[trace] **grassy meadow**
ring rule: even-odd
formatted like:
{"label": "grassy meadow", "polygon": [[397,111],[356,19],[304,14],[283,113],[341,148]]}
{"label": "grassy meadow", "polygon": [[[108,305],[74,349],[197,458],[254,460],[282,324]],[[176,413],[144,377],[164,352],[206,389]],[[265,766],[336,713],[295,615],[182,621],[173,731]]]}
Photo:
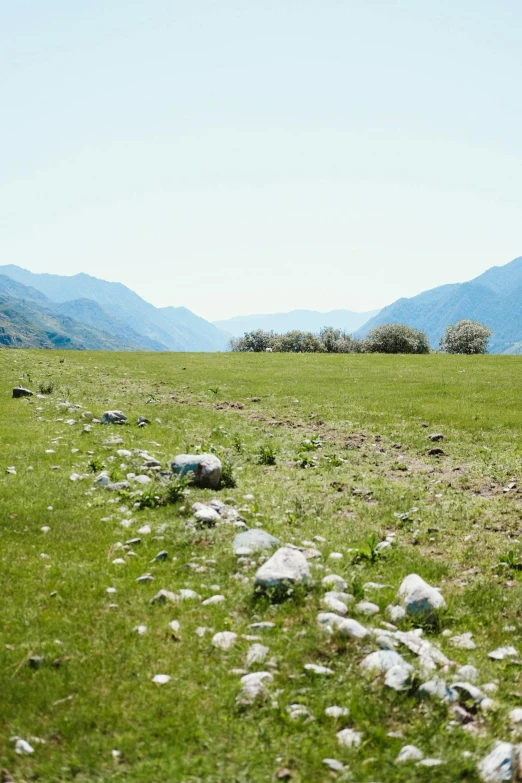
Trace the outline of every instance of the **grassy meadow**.
{"label": "grassy meadow", "polygon": [[[519,357],[244,354],[149,354],[2,350],[0,356],[0,765],[14,781],[249,783],[282,779],[302,783],[350,780],[359,783],[478,781],[477,763],[491,750],[495,739],[522,741],[507,714],[522,703],[522,659],[490,660],[488,651],[511,644],[522,654],[522,551],[517,547],[522,530],[522,363]],[[379,628],[403,578],[413,571],[440,588],[449,607],[439,627],[423,631],[458,666],[474,664],[494,703],[488,711],[468,709],[473,719],[461,724],[445,704],[385,688],[381,677],[364,676],[359,661],[378,647],[374,637],[357,642],[326,635],[316,622],[324,593],[320,579],[332,572],[344,577],[349,594],[377,603],[381,612],[370,618],[348,612],[366,626]],[[322,555],[310,561],[314,587],[278,604],[254,597],[252,579],[262,558],[238,563],[231,546],[236,531],[230,523],[202,529],[187,526],[193,502],[216,496],[238,509],[249,527],[261,526],[284,543],[312,542]],[[93,487],[95,475],[107,468],[115,482],[141,470],[143,460],[134,450],[144,449],[167,469],[176,453],[213,450],[232,470],[237,483],[215,492],[193,488],[179,503],[136,509],[136,498]],[[271,670],[268,700],[248,706],[237,704],[240,673]],[[226,601],[204,607],[199,600],[151,605],[159,589],[191,588],[205,599],[219,592]],[[444,763],[436,768],[394,763],[401,748],[409,743]],[[89,425],[87,410],[97,417],[109,409],[120,409],[128,416],[129,426]],[[271,651],[264,662],[247,667],[245,657],[255,637]],[[52,394],[12,400],[12,388],[19,384],[33,389],[54,383]],[[212,633],[226,630],[238,633],[236,644],[226,652],[211,646]],[[359,748],[340,747],[335,733],[347,727],[363,733]],[[448,638],[472,631],[476,649],[455,649]],[[393,533],[395,542],[380,555],[372,555],[371,536],[380,542]],[[287,706],[303,704],[312,717],[292,721]],[[310,662],[332,668],[331,676],[312,675],[303,667]],[[32,744],[35,753],[16,754],[14,736]],[[349,710],[336,719],[324,713],[333,704]],[[327,758],[341,761],[345,771],[332,771],[322,761]],[[271,630],[252,630],[251,623],[275,622]],[[499,567],[499,558],[512,551],[511,567]],[[151,682],[158,673],[172,677],[164,686]],[[397,650],[414,665],[417,657],[404,647]],[[152,421],[148,427],[135,426],[140,414]],[[149,584],[135,582],[145,572],[155,577]],[[160,549],[168,552],[167,560],[151,562]],[[441,432],[445,440],[433,444],[427,436]],[[428,456],[432,447],[442,447],[444,456]],[[125,550],[120,545],[136,537],[142,540]],[[130,449],[132,457],[119,457],[117,449]],[[434,674],[451,682],[452,672]]]}

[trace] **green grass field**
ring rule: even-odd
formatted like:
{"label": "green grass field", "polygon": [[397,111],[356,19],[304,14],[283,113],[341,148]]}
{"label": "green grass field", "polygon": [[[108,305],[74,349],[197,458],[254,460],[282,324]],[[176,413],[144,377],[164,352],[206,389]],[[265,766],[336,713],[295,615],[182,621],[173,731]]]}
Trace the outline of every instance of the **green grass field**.
{"label": "green grass field", "polygon": [[[522,363],[518,357],[243,354],[117,354],[2,350],[0,354],[0,763],[16,781],[236,782],[353,780],[357,783],[407,781],[479,781],[477,765],[497,739],[519,741],[507,713],[522,705],[522,657],[495,662],[487,657],[492,649],[511,644],[522,654],[522,588],[518,544],[522,529]],[[365,677],[359,662],[378,647],[374,635],[358,643],[327,635],[315,622],[325,593],[320,580],[328,573],[340,573],[354,597],[375,602],[382,611],[371,618],[348,612],[366,626],[379,628],[403,578],[413,571],[440,588],[449,608],[438,627],[424,632],[456,665],[435,674],[450,683],[458,666],[475,665],[494,702],[487,711],[466,707],[471,719],[463,726],[446,705],[386,688],[381,677]],[[216,496],[236,507],[251,528],[260,525],[285,543],[313,542],[323,556],[310,561],[314,587],[282,603],[255,598],[252,580],[261,558],[238,564],[232,550],[233,525],[196,529],[187,526],[193,502]],[[146,450],[166,467],[177,453],[210,450],[233,465],[238,486],[215,492],[193,488],[182,502],[157,508],[135,509],[135,499],[92,486],[102,466],[116,481],[141,468],[140,456],[118,457],[121,448]],[[270,649],[267,660],[248,669],[272,671],[268,700],[245,707],[237,703],[240,675],[253,636]],[[203,599],[222,593],[225,602],[203,607],[198,599],[155,606],[149,602],[159,589],[193,588]],[[94,425],[84,433],[83,410],[99,416],[107,409],[122,409],[129,419],[128,427]],[[394,762],[406,743],[443,762],[437,769]],[[395,533],[395,542],[380,556],[353,563],[356,549]],[[198,627],[237,632],[237,642],[227,653],[211,646],[212,633],[195,634]],[[11,389],[19,383],[30,388],[53,381],[55,391],[43,398],[11,399]],[[335,733],[347,727],[363,733],[359,748],[340,747]],[[470,631],[477,646],[471,650],[452,648],[448,637]],[[304,704],[314,720],[291,720],[287,706]],[[303,668],[309,662],[333,669],[329,677],[312,676]],[[17,755],[13,736],[28,740],[35,753]],[[324,710],[333,705],[349,708],[348,716],[329,718]],[[345,772],[331,772],[322,761],[327,757],[345,764]],[[139,536],[134,556],[117,544]],[[169,674],[171,681],[161,687],[151,681],[155,673]],[[258,632],[248,626],[270,620],[276,627]],[[276,465],[261,464],[260,452],[275,454]],[[499,558],[512,550],[511,567],[499,568]],[[403,646],[397,650],[417,667],[417,657]],[[427,456],[433,445],[444,448],[444,457]],[[155,581],[141,585],[136,578],[149,571]],[[434,445],[427,435],[441,431],[445,440]],[[135,426],[139,414],[152,421],[145,429]],[[150,563],[163,548],[169,552],[166,561]],[[320,448],[302,445],[318,435]],[[381,590],[363,587],[369,581],[385,585]],[[181,627],[175,635],[168,626],[175,619]],[[122,444],[106,443],[113,435],[123,438]],[[140,624],[148,626],[144,636],[133,630]],[[147,524],[151,534],[136,533]]]}

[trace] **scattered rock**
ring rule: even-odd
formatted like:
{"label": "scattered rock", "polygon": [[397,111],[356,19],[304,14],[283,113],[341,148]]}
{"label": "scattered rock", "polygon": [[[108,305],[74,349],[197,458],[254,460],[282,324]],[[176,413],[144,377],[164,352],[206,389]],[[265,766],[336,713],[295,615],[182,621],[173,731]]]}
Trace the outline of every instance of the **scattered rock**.
{"label": "scattered rock", "polygon": [[29,396],[33,396],[34,392],[26,388],[20,386],[18,387],[14,387],[12,391],[12,398],[19,398]]}
{"label": "scattered rock", "polygon": [[127,418],[123,412],[117,410],[113,410],[104,412],[100,420],[100,424],[124,424],[127,422]]}
{"label": "scattered rock", "polygon": [[240,693],[237,698],[238,703],[243,704],[249,704],[260,698],[265,698],[267,694],[265,687],[265,683],[273,681],[273,675],[269,672],[255,672],[241,677],[242,688]]}
{"label": "scattered rock", "polygon": [[305,671],[309,672],[316,675],[328,676],[334,673],[332,669],[324,666],[310,663],[311,664],[305,664],[304,667]]}
{"label": "scattered rock", "polygon": [[333,613],[320,613],[317,618],[318,622],[322,625],[331,633],[335,632],[344,637],[358,639],[358,640],[366,638],[370,632],[356,620],[339,616]]}
{"label": "scattered rock", "polygon": [[202,506],[196,510],[194,514],[194,517],[198,523],[202,526],[206,526],[210,527],[215,525],[220,520],[220,516],[218,512],[212,507],[200,504]]}
{"label": "scattered rock", "polygon": [[399,596],[408,615],[417,621],[431,622],[436,619],[440,611],[446,608],[446,603],[439,590],[426,583],[421,577],[416,574],[410,574],[402,582],[399,589]]}
{"label": "scattered rock", "polygon": [[345,769],[344,765],[338,760],[329,758],[326,758],[321,762],[325,765],[333,772],[340,772]]}
{"label": "scattered rock", "polygon": [[347,588],[347,582],[340,576],[335,574],[331,574],[324,577],[322,581],[322,584],[324,587],[331,588],[338,591],[345,591]]}
{"label": "scattered rock", "polygon": [[223,631],[215,634],[212,639],[212,645],[218,649],[225,651],[229,650],[235,643],[237,638],[237,634],[233,632],[227,631]]}
{"label": "scattered rock", "polygon": [[467,632],[462,634],[454,636],[448,639],[448,643],[455,647],[459,649],[465,649],[470,650],[476,648],[476,644],[472,640],[472,632]]}
{"label": "scattered rock", "polygon": [[202,602],[202,606],[206,606],[219,604],[225,602],[225,596],[221,595],[222,594],[217,594],[207,599]]}
{"label": "scattered rock", "polygon": [[481,779],[486,783],[502,783],[505,781],[512,781],[514,774],[514,762],[515,750],[513,744],[506,742],[497,742],[493,750],[479,763],[478,768]]}
{"label": "scattered rock", "polygon": [[433,433],[428,436],[428,438],[433,442],[438,442],[443,440],[444,438],[444,434],[442,433]]}
{"label": "scattered rock", "polygon": [[355,605],[355,609],[358,613],[363,614],[367,616],[372,616],[380,611],[379,606],[371,602],[367,601],[361,601]]}
{"label": "scattered rock", "polygon": [[412,761],[419,761],[424,758],[424,754],[416,746],[412,745],[405,745],[401,750],[398,755],[396,759],[396,763],[402,763]]}
{"label": "scattered rock", "polygon": [[380,650],[367,655],[361,662],[361,666],[364,670],[372,673],[385,672],[398,665],[407,671],[411,671],[414,668],[404,660],[400,654],[392,650]]}
{"label": "scattered rock", "polygon": [[290,592],[295,585],[301,584],[306,585],[310,580],[310,573],[307,561],[303,554],[298,550],[287,547],[282,547],[275,552],[258,570],[255,577],[255,587],[263,591]]}
{"label": "scattered rock", "polygon": [[222,468],[221,461],[213,454],[205,453],[198,455],[193,455],[185,454],[177,455],[171,463],[172,471],[178,475],[183,476],[191,473],[191,480],[196,486],[216,489],[219,485],[222,472]]}
{"label": "scattered rock", "polygon": [[161,685],[165,684],[169,682],[171,678],[169,675],[163,674],[156,674],[152,679],[153,682],[157,684]]}
{"label": "scattered rock", "polygon": [[514,647],[510,646],[501,647],[494,650],[488,654],[488,658],[495,660],[503,660],[507,658],[518,658],[518,652]]}
{"label": "scattered rock", "polygon": [[345,708],[334,705],[325,709],[325,715],[326,715],[335,719],[346,716],[349,714],[348,708]]}
{"label": "scattered rock", "polygon": [[254,664],[263,662],[267,656],[269,652],[269,648],[259,643],[253,643],[247,652],[246,658],[246,662],[247,668]]}
{"label": "scattered rock", "polygon": [[442,448],[438,447],[436,447],[428,450],[427,455],[430,456],[443,456],[446,454],[445,453]]}
{"label": "scattered rock", "polygon": [[260,528],[254,528],[237,534],[234,539],[232,544],[233,550],[236,555],[241,555],[246,556],[251,555],[257,552],[268,550],[279,546],[280,541],[276,538]]}
{"label": "scattered rock", "polygon": [[336,734],[338,741],[341,746],[350,748],[357,747],[361,744],[362,739],[362,735],[361,733],[349,728],[347,728],[340,731]]}
{"label": "scattered rock", "polygon": [[19,755],[30,754],[34,753],[34,749],[32,745],[28,742],[21,738],[16,738],[15,745],[15,752]]}

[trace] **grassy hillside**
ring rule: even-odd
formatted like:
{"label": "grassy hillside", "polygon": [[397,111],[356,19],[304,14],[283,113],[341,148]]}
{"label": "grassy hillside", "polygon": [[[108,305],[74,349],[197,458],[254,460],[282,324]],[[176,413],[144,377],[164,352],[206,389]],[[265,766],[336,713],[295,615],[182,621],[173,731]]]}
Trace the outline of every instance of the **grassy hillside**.
{"label": "grassy hillside", "polygon": [[[519,357],[230,354],[221,355],[12,351],[0,351],[0,683],[0,759],[15,780],[215,783],[289,780],[301,783],[332,781],[479,781],[477,766],[497,739],[518,741],[520,732],[510,726],[509,711],[522,706],[521,573],[517,568],[522,515],[521,409],[522,377]],[[384,642],[377,631],[359,642],[328,635],[317,623],[325,591],[320,581],[329,573],[340,574],[354,598],[347,613],[370,629],[390,630],[384,608],[394,603],[401,580],[413,571],[440,588],[448,607],[438,624],[422,633],[451,660],[428,675],[418,656],[398,642],[397,650],[416,670],[411,690],[398,693],[386,686],[381,675],[364,675],[360,662]],[[237,560],[232,550],[235,526],[190,527],[191,503],[215,497],[238,509],[249,527],[261,526],[282,541],[320,550],[309,562],[315,585],[281,604],[254,598],[253,578],[261,556]],[[95,473],[106,467],[114,481],[144,470],[137,449],[149,451],[166,469],[175,453],[209,449],[233,464],[238,486],[216,491],[191,489],[184,502],[139,510],[134,497],[93,487]],[[450,684],[465,663],[477,667],[477,684],[493,702],[480,708],[461,697],[460,712],[436,700],[420,700],[416,692],[423,681],[435,675]],[[246,707],[238,703],[241,671],[269,671],[273,677],[266,700]],[[400,749],[410,743],[442,763],[435,768],[395,762]],[[52,379],[56,392],[44,398],[11,399],[11,388],[19,383],[32,387]],[[123,409],[130,426],[83,426],[106,409]],[[161,588],[176,592],[189,587],[201,597],[176,604],[150,604]],[[228,630],[239,635],[227,652],[212,646],[213,633]],[[336,733],[348,727],[362,734],[360,747],[341,747]],[[518,650],[515,658],[491,660],[487,653],[508,644]],[[255,640],[269,649],[263,662],[246,662]],[[475,649],[455,648],[450,639],[471,631]],[[394,542],[379,555],[367,544],[371,535]],[[379,612],[370,618],[354,607],[363,598],[376,604]],[[35,753],[17,755],[13,736],[29,741]],[[327,666],[331,675],[312,675],[305,664]],[[297,703],[310,713],[293,720],[289,708]],[[512,551],[512,568],[499,568],[499,557]],[[334,704],[348,711],[335,719],[324,712]],[[323,759],[336,759],[345,770],[332,773]],[[225,596],[222,603],[202,605],[213,593]],[[158,673],[172,677],[164,686],[151,682]],[[153,422],[143,429],[134,424],[140,414]],[[250,627],[260,621],[275,623],[271,630]],[[446,453],[440,457],[427,456],[434,444]],[[444,441],[433,444],[427,435],[442,432]],[[165,561],[151,561],[161,549],[169,552]],[[135,580],[148,572],[155,580],[142,584]]]}

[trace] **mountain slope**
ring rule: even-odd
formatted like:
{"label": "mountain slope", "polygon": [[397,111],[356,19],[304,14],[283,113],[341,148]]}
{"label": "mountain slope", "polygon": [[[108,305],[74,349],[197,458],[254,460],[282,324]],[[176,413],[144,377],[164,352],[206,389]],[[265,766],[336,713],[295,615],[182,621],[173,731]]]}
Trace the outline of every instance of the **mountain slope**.
{"label": "mountain slope", "polygon": [[316,311],[304,310],[295,310],[290,312],[270,314],[260,314],[240,316],[214,322],[215,326],[235,336],[241,336],[246,332],[259,329],[281,333],[296,329],[317,333],[322,327],[329,326],[342,329],[350,333],[360,328],[367,321],[379,312],[375,310],[363,313],[358,313],[341,309],[324,313]]}
{"label": "mountain slope", "polygon": [[[225,350],[227,340],[213,324],[194,316],[199,321],[195,332],[188,324],[185,316],[176,319],[176,312],[186,308],[157,308],[144,300],[124,285],[99,279],[83,273],[71,276],[64,276],[49,274],[37,274],[13,265],[0,266],[0,273],[26,286],[32,286],[53,301],[60,303],[81,299],[87,299],[96,302],[110,315],[145,339],[150,347],[151,342],[159,346],[154,350],[193,351]],[[175,311],[165,315],[164,309]]]}
{"label": "mountain slope", "polygon": [[479,321],[487,325],[493,333],[490,343],[490,353],[519,353],[522,342],[522,258],[518,258],[505,266],[493,267],[469,282],[448,285],[429,290],[409,299],[403,298],[384,308],[357,332],[357,336],[364,337],[373,327],[387,323],[403,323],[425,331],[433,347],[438,347],[439,340],[448,325],[464,318]]}
{"label": "mountain slope", "polygon": [[0,294],[0,344],[9,347],[32,348],[56,348],[76,350],[103,350],[114,351],[139,350],[138,346],[130,342],[82,324],[69,317],[57,314],[37,303]]}

